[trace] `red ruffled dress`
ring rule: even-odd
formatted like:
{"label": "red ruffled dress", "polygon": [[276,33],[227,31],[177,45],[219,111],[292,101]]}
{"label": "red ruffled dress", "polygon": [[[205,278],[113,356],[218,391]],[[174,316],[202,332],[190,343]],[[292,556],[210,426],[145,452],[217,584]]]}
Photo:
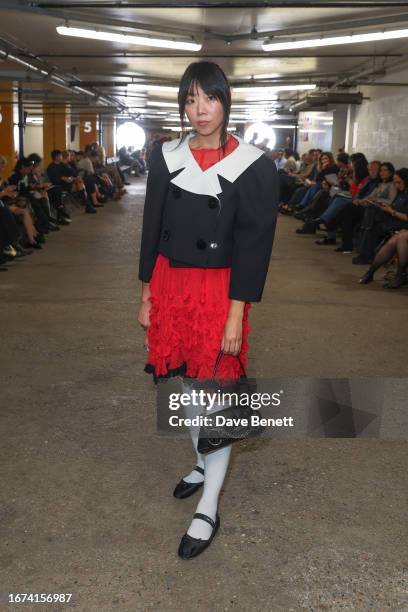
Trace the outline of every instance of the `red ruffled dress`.
{"label": "red ruffled dress", "polygon": [[[150,283],[150,299],[151,303],[147,336],[148,355],[145,371],[154,375],[155,382],[158,378],[180,375],[201,380],[212,378],[214,365],[219,352],[230,304],[228,295],[231,268],[182,268],[170,267],[168,258],[159,253],[155,264]],[[243,374],[236,356],[224,354],[221,359],[216,374],[217,378],[230,379],[237,379]],[[223,153],[221,148],[190,149],[203,171],[222,159]],[[247,302],[244,307],[242,348],[240,358],[244,366],[246,365],[248,345],[247,338],[249,332],[248,315],[251,304]],[[240,143],[230,135],[225,148],[225,156],[232,152]]]}

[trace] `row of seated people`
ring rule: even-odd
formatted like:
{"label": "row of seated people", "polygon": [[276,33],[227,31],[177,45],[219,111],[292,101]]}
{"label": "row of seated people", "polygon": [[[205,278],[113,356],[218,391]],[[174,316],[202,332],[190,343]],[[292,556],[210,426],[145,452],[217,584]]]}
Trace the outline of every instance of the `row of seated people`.
{"label": "row of seated people", "polygon": [[136,150],[132,147],[123,146],[118,150],[119,163],[120,167],[128,167],[132,173],[133,172],[135,176],[145,175],[147,171],[147,148],[145,147],[140,150]]}
{"label": "row of seated people", "polygon": [[3,266],[8,261],[31,254],[34,249],[42,249],[46,241],[44,234],[58,231],[72,222],[67,206],[68,199],[72,199],[79,207],[83,206],[86,213],[93,214],[110,199],[118,200],[126,193],[125,184],[129,184],[117,164],[104,165],[98,145],[95,143],[78,152],[53,150],[51,154],[51,162],[44,173],[41,157],[34,153],[17,161],[13,173],[8,178],[2,177],[6,164],[6,159],[0,155],[0,270],[7,270]]}
{"label": "row of seated people", "polygon": [[344,254],[356,252],[351,262],[356,265],[369,265],[368,271],[359,279],[363,285],[372,282],[375,272],[396,257],[399,262],[395,276],[383,285],[388,288],[398,288],[408,283],[407,275],[408,253],[408,168],[396,170],[391,162],[368,161],[363,153],[348,154],[340,151],[335,160],[331,152],[322,152],[312,149],[302,157],[302,165],[298,172],[279,170],[281,193],[280,214],[292,215],[303,223],[295,233],[314,235],[318,229],[323,229],[327,234],[316,242],[317,246],[337,245],[337,235],[341,235],[342,243],[334,250]]}

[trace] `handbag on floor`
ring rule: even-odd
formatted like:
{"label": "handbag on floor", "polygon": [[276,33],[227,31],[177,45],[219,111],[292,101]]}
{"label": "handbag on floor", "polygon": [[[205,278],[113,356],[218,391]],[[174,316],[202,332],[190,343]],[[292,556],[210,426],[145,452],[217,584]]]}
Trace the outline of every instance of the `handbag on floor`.
{"label": "handbag on floor", "polygon": [[[197,448],[200,453],[205,454],[212,452],[229,445],[234,442],[246,439],[259,435],[266,427],[252,422],[252,416],[262,417],[259,409],[254,409],[249,405],[240,405],[239,403],[235,405],[231,405],[226,408],[210,414],[211,424],[201,426],[199,432],[199,436]],[[238,397],[243,393],[248,394],[249,398],[257,386],[255,384],[251,384],[247,377],[244,367],[239,356],[237,356],[243,375],[242,377],[235,382],[233,391]],[[217,384],[215,377],[221,359],[224,353],[221,349],[217,357],[213,372],[213,383]],[[224,417],[218,425],[215,417]]]}

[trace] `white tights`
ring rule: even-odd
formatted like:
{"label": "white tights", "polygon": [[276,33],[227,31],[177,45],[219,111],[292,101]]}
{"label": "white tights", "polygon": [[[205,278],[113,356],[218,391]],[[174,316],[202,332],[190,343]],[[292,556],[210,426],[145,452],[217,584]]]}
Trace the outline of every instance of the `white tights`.
{"label": "white tights", "polygon": [[[204,478],[203,493],[196,509],[196,511],[211,517],[215,522],[219,497],[229,463],[231,451],[231,445],[205,455],[200,454],[197,449],[199,431],[199,427],[190,427],[190,432],[197,459],[197,465],[204,468],[205,476],[194,470],[187,476],[182,478],[188,482],[202,482]],[[211,536],[212,528],[208,523],[200,519],[193,519],[187,532],[191,536],[195,538],[207,539]],[[197,407],[190,407],[185,406],[186,416],[197,415]],[[187,383],[183,382],[183,393],[191,393],[191,388]],[[223,405],[218,408],[222,409]]]}

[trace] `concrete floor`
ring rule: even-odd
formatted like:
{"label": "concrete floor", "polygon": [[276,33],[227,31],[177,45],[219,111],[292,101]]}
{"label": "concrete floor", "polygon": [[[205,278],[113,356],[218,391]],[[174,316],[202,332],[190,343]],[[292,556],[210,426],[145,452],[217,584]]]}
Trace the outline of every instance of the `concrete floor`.
{"label": "concrete floor", "polygon": [[[407,444],[405,440],[335,439],[264,440],[236,445],[220,505],[221,529],[209,551],[191,562],[179,560],[175,553],[181,536],[189,525],[198,497],[175,501],[171,491],[181,476],[189,471],[194,459],[189,440],[164,439],[155,432],[155,387],[144,371],[143,335],[136,321],[139,293],[137,258],[145,179],[137,179],[121,203],[110,203],[92,217],[76,211],[72,225],[50,236],[45,249],[17,262],[0,275],[1,317],[1,465],[0,554],[2,610],[58,610],[58,606],[5,605],[7,592],[72,592],[76,610],[87,612],[155,610],[224,611],[407,611]],[[377,283],[365,288],[356,283],[362,268],[350,265],[350,256],[335,254],[332,248],[314,246],[312,237],[294,236],[294,219],[280,218],[272,265],[262,303],[252,307],[249,373],[258,376],[407,376],[406,345],[400,332],[406,327],[408,291],[387,292]]]}

